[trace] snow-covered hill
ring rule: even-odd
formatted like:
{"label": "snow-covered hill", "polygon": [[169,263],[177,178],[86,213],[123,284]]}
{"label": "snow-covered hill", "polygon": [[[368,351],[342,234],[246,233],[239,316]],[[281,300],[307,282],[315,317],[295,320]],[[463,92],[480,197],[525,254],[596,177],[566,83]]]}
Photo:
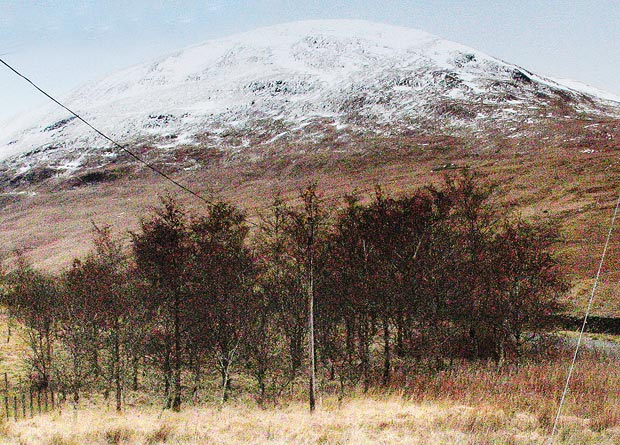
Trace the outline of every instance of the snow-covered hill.
{"label": "snow-covered hill", "polygon": [[[127,69],[79,89],[65,99],[66,104],[104,132],[124,143],[146,143],[164,150],[190,145],[239,150],[280,140],[318,140],[323,131],[390,133],[395,132],[457,134],[483,132],[490,129],[509,137],[518,134],[524,123],[535,124],[551,117],[571,114],[618,115],[620,104],[614,98],[577,83],[549,79],[462,45],[444,40],[421,31],[363,21],[329,20],[301,22],[275,26],[211,41],[179,51],[152,62]],[[58,171],[69,171],[87,163],[91,166],[102,165],[117,156],[107,143],[62,109],[52,105],[17,120],[0,130],[0,160],[4,160],[4,169],[23,173],[37,165],[50,165]]]}

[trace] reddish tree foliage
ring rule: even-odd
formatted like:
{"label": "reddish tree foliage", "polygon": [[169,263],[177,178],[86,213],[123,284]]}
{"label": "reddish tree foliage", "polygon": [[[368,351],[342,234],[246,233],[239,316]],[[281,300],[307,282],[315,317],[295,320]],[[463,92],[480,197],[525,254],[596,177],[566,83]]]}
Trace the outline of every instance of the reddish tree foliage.
{"label": "reddish tree foliage", "polygon": [[171,198],[163,198],[161,207],[141,221],[140,229],[132,235],[131,252],[125,252],[106,227],[95,232],[95,250],[57,278],[33,270],[22,258],[7,278],[2,300],[14,316],[28,327],[33,355],[32,364],[41,387],[57,383],[77,397],[84,388],[115,389],[117,410],[121,408],[126,379],[131,378],[137,388],[139,369],[152,371],[162,383],[168,409],[180,410],[189,376],[193,377],[192,397],[197,401],[205,374],[214,374],[220,381],[222,403],[231,395],[233,374],[243,367],[255,381],[259,404],[297,384],[306,365],[310,376],[310,406],[313,410],[316,378],[337,381],[342,395],[348,385],[393,384],[395,369],[402,375],[413,366],[444,367],[463,359],[517,360],[527,339],[548,326],[567,285],[551,252],[558,234],[554,226],[511,218],[493,205],[493,188],[472,174],[447,179],[443,187],[426,187],[406,196],[390,197],[379,188],[368,204],[349,196],[343,208],[331,219],[314,184],[301,192],[299,206],[289,206],[277,197],[252,238],[245,213],[227,202],[212,203],[201,216],[191,215]]}

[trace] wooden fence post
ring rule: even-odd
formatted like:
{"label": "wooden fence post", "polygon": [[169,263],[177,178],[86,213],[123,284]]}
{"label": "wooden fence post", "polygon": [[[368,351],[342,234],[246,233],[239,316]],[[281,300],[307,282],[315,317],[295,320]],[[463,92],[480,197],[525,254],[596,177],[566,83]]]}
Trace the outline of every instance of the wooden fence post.
{"label": "wooden fence post", "polygon": [[4,376],[5,387],[4,390],[4,401],[6,416],[7,420],[11,419],[10,418],[9,402],[8,383],[8,375],[5,371]]}

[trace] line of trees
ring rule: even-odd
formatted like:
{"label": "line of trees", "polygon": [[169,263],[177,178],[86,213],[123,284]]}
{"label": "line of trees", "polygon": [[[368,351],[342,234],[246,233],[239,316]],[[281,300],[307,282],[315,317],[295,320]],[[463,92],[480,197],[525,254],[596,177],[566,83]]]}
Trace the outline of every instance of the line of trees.
{"label": "line of trees", "polygon": [[311,410],[317,380],[333,382],[343,391],[352,386],[389,385],[402,362],[412,366],[444,366],[456,359],[514,359],[520,355],[527,334],[548,328],[567,285],[551,252],[557,233],[551,225],[508,218],[489,202],[492,189],[470,174],[447,180],[442,188],[427,187],[402,197],[389,197],[379,188],[367,204],[352,195],[340,209],[329,212],[314,185],[302,191],[299,206],[291,206],[277,196],[254,230],[242,210],[227,202],[215,202],[201,215],[192,215],[171,198],[162,199],[161,207],[143,219],[128,249],[112,236],[108,227],[95,227],[93,251],[56,276],[34,269],[21,257],[5,276],[1,302],[24,327],[31,353],[32,384],[40,388],[53,386],[77,402],[83,391],[101,390],[107,398],[113,392],[117,409],[122,410],[123,392],[152,386],[165,395],[166,407],[178,411],[184,401],[198,398],[206,380],[217,378],[222,403],[230,397],[234,378],[250,381],[259,404],[275,398],[309,376]]}

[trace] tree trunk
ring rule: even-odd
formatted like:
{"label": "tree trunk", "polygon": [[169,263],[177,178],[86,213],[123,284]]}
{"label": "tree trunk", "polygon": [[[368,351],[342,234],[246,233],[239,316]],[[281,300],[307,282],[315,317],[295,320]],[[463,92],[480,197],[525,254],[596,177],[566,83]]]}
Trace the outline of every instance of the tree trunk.
{"label": "tree trunk", "polygon": [[132,358],[132,390],[137,391],[139,387],[139,382],[138,375],[139,371],[138,369],[139,361],[138,356],[134,351]]}
{"label": "tree trunk", "polygon": [[370,369],[368,337],[367,326],[366,327],[367,322],[361,319],[359,327],[359,351],[361,366],[363,385],[363,391],[364,393],[368,392],[370,384]]}
{"label": "tree trunk", "polygon": [[309,304],[309,347],[310,369],[309,394],[309,409],[311,413],[315,411],[315,401],[316,379],[315,349],[314,326],[314,290],[313,261],[312,254],[310,254],[309,269],[308,294]]}
{"label": "tree trunk", "polygon": [[113,365],[114,372],[116,399],[116,411],[121,413],[122,407],[122,385],[121,374],[120,351],[120,342],[118,332],[118,324],[115,329],[114,340],[114,367]]}
{"label": "tree trunk", "polygon": [[171,390],[171,385],[172,373],[170,359],[171,352],[168,345],[166,345],[165,355],[164,360],[164,391],[166,398],[166,409],[170,409],[172,405]]}
{"label": "tree trunk", "polygon": [[221,403],[223,404],[228,401],[229,396],[229,392],[231,385],[231,381],[229,373],[230,362],[228,357],[222,357],[221,363],[221,367],[220,371],[221,373],[222,389]]}
{"label": "tree trunk", "polygon": [[[304,330],[296,326],[290,329],[289,344],[289,348],[291,360],[290,367],[290,380],[292,384],[297,377],[303,363],[304,347]],[[304,321],[300,322],[304,324]]]}
{"label": "tree trunk", "polygon": [[43,383],[43,388],[46,389],[50,386],[51,380],[50,371],[52,368],[52,350],[51,333],[49,328],[46,328],[45,335],[46,346],[44,370]]}
{"label": "tree trunk", "polygon": [[202,375],[201,371],[202,369],[199,357],[194,357],[195,362],[193,363],[192,368],[194,372],[194,382],[192,390],[192,400],[195,405],[198,400],[200,386],[201,384],[201,375]]}
{"label": "tree trunk", "polygon": [[406,325],[405,318],[401,312],[398,317],[397,329],[396,348],[396,353],[398,357],[402,358],[405,356],[405,352],[404,339],[406,335],[405,333],[406,329]]}
{"label": "tree trunk", "polygon": [[101,370],[99,362],[99,350],[97,346],[97,338],[99,337],[99,333],[96,326],[91,327],[92,331],[91,333],[93,342],[91,354],[91,359],[93,367],[93,372],[95,377],[98,378],[101,374]]}
{"label": "tree trunk", "polygon": [[175,295],[174,320],[174,391],[172,405],[173,411],[179,412],[181,405],[181,343],[180,320],[180,297]]}
{"label": "tree trunk", "polygon": [[389,321],[387,315],[384,315],[383,320],[384,346],[384,358],[383,381],[383,385],[388,386],[390,382],[391,368],[391,355],[390,344]]}
{"label": "tree trunk", "polygon": [[346,332],[346,362],[349,367],[351,367],[353,363],[354,345],[354,332],[352,327],[353,323],[348,318],[345,320]]}

